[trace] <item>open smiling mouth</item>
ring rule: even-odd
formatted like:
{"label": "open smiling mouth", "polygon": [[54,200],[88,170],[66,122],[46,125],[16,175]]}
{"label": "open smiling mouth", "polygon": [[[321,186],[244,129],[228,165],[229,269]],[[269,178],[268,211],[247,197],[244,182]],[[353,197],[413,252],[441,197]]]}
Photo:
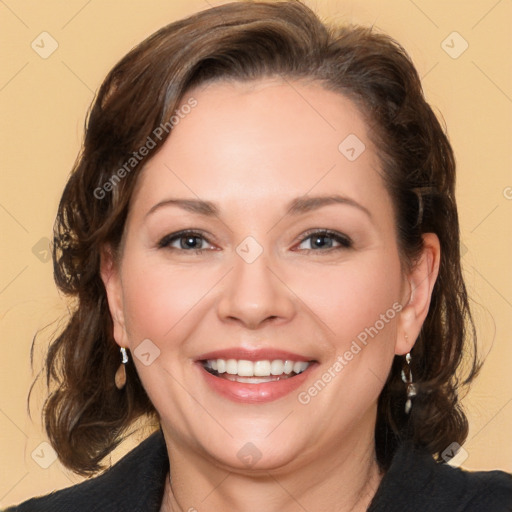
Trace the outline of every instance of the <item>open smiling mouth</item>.
{"label": "open smiling mouth", "polygon": [[200,361],[203,367],[207,372],[216,377],[234,382],[249,384],[260,384],[278,381],[292,378],[304,372],[313,362],[286,360],[263,360],[257,361],[229,359],[209,359]]}

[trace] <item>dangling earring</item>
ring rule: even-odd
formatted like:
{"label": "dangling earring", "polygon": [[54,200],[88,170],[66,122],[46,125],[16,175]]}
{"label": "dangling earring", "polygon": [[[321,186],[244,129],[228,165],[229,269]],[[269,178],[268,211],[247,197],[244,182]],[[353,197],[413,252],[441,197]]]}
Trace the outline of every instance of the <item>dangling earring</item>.
{"label": "dangling earring", "polygon": [[126,382],[126,372],[125,365],[128,361],[128,357],[127,352],[125,347],[121,347],[120,351],[122,355],[122,361],[115,375],[115,383],[116,387],[120,390],[125,386]]}
{"label": "dangling earring", "polygon": [[406,384],[407,400],[405,406],[405,413],[409,415],[412,405],[412,399],[416,396],[417,392],[417,388],[413,381],[412,373],[410,368],[411,356],[410,352],[406,354],[405,358],[407,365],[407,377],[403,368],[401,374],[402,381]]}

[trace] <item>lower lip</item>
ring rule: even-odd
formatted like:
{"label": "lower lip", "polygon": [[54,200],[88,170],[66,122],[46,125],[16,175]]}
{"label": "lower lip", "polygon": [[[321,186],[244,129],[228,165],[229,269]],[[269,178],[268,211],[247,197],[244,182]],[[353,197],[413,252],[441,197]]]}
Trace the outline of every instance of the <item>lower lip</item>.
{"label": "lower lip", "polygon": [[201,363],[198,363],[201,372],[208,385],[217,393],[235,402],[248,403],[264,403],[274,401],[283,397],[291,393],[301,386],[308,377],[310,372],[315,365],[311,363],[306,370],[296,376],[275,381],[253,384],[244,383],[233,381],[215,376],[205,370]]}

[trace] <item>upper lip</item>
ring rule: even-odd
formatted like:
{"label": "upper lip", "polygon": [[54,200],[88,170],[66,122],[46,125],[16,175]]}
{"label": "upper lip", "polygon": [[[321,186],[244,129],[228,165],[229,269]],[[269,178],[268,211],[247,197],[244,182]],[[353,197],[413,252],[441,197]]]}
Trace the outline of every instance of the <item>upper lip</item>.
{"label": "upper lip", "polygon": [[252,349],[242,348],[237,348],[225,349],[213,351],[201,355],[196,359],[199,361],[219,359],[230,359],[255,361],[268,360],[285,360],[309,362],[314,360],[313,358],[286,351],[268,348]]}

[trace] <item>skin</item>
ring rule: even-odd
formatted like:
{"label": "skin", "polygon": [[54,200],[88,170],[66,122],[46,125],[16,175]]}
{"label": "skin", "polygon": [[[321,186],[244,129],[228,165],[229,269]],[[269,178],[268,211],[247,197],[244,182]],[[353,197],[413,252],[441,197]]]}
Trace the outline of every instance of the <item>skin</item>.
{"label": "skin", "polygon": [[[197,98],[197,107],[175,127],[161,150],[147,162],[134,192],[123,238],[121,256],[116,260],[107,246],[102,253],[102,275],[107,291],[117,344],[129,348],[142,382],[160,416],[170,460],[172,487],[167,483],[162,510],[294,511],[298,510],[333,511],[366,510],[382,478],[375,459],[374,432],[378,398],[395,357],[411,350],[427,313],[439,263],[439,241],[433,233],[424,235],[424,251],[413,269],[405,273],[398,252],[392,202],[379,173],[380,162],[368,137],[364,118],[348,98],[311,83],[266,79],[248,83],[218,82],[196,88],[184,96]],[[236,403],[211,391],[195,362],[198,356],[209,351],[235,347],[270,347],[304,355],[319,362],[300,389],[278,400],[256,404]],[[306,390],[346,352],[357,335],[376,322],[396,302],[403,308],[306,406],[298,402],[298,393]],[[286,215],[289,202],[304,195],[315,196],[338,194],[360,204],[332,204],[297,215]],[[210,200],[218,206],[218,216],[204,216],[173,205],[153,207],[171,197]],[[179,238],[169,247],[159,248],[160,239],[185,228],[204,233],[193,246],[204,249],[200,254]],[[355,161],[349,161],[337,148],[348,134],[356,134],[367,148]],[[264,249],[261,255],[250,265],[236,253],[236,247],[249,235]],[[161,354],[147,367],[132,353],[144,339],[150,339]],[[307,230],[331,229],[351,238],[353,245],[348,249],[332,238],[308,238]],[[250,441],[262,457],[250,468],[236,454]]]}

